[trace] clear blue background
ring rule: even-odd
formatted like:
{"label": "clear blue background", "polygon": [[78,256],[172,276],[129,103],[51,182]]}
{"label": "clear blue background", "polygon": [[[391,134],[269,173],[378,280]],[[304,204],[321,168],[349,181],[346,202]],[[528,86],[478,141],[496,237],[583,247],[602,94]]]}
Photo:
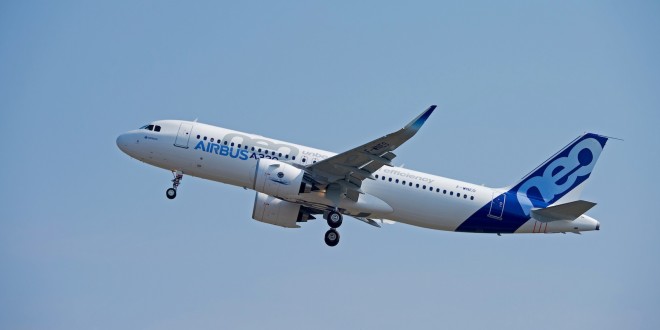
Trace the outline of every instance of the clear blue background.
{"label": "clear blue background", "polygon": [[[660,329],[660,278],[658,228],[660,65],[660,3],[656,1],[523,1],[407,2],[399,4],[380,1],[231,2],[145,1],[5,1],[0,4],[0,128],[2,132],[0,183],[0,329],[334,329],[338,328],[425,329]],[[582,132],[590,131],[626,139],[609,142],[582,197],[599,203],[589,214],[602,222],[602,231],[575,235],[488,235],[441,232],[397,224],[378,229],[347,218],[339,247],[327,248],[322,239],[327,226],[322,220],[305,224],[302,229],[288,230],[250,220],[254,192],[186,176],[174,202],[164,198],[172,174],[131,159],[116,148],[115,136],[156,119],[191,119],[337,152],[348,149],[401,127],[430,104],[440,105],[417,136],[398,150],[395,164],[488,186],[504,186],[514,182]]]}

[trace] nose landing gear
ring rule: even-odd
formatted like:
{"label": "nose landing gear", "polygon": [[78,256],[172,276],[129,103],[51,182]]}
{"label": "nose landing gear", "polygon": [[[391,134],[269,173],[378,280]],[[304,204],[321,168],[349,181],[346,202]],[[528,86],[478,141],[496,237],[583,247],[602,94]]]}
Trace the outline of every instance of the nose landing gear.
{"label": "nose landing gear", "polygon": [[166,197],[169,199],[173,199],[175,198],[177,193],[177,189],[183,177],[183,172],[179,171],[172,171],[174,178],[172,181],[173,183],[173,187],[166,190]]}

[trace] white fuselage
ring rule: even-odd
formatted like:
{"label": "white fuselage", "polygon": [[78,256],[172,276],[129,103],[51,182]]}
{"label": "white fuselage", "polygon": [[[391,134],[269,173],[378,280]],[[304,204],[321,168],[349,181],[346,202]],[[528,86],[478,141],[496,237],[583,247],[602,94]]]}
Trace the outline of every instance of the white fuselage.
{"label": "white fuselage", "polygon": [[[117,143],[121,150],[134,158],[154,166],[173,171],[180,171],[188,175],[254,190],[256,165],[259,158],[270,158],[301,167],[309,165],[336,154],[326,151],[200,123],[175,120],[163,120],[151,123],[160,127],[159,132],[142,129],[128,132],[118,138]],[[449,231],[455,231],[467,219],[485,206],[490,204],[494,196],[504,193],[505,189],[495,189],[398,167],[385,166],[374,173],[374,179],[364,180],[361,188],[367,194],[376,197],[389,205],[393,211],[376,214],[371,214],[370,218],[391,220],[416,226]],[[573,221],[557,221],[544,224],[533,219],[528,219],[514,232],[519,233],[554,232],[576,232],[597,229],[598,222],[584,215]],[[322,201],[322,192],[311,192],[304,197],[314,202]],[[187,135],[181,135],[182,123],[191,128]]]}

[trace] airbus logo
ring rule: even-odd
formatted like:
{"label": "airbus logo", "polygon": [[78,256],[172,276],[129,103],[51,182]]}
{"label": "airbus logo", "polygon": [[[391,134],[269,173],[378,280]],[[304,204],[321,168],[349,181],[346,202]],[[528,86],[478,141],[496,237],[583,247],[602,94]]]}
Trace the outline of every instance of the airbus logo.
{"label": "airbus logo", "polygon": [[200,149],[206,152],[212,153],[216,154],[220,156],[228,156],[232,158],[237,158],[243,160],[247,160],[249,157],[249,151],[245,150],[218,144],[214,143],[208,143],[206,146],[203,141],[199,141],[194,149]]}

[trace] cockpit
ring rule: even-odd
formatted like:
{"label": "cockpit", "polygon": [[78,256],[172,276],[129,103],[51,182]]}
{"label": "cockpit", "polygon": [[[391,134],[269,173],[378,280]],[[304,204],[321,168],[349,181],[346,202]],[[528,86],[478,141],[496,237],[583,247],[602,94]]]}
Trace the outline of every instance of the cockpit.
{"label": "cockpit", "polygon": [[160,132],[161,130],[161,126],[157,125],[149,124],[141,127],[138,129],[143,129],[151,131]]}

